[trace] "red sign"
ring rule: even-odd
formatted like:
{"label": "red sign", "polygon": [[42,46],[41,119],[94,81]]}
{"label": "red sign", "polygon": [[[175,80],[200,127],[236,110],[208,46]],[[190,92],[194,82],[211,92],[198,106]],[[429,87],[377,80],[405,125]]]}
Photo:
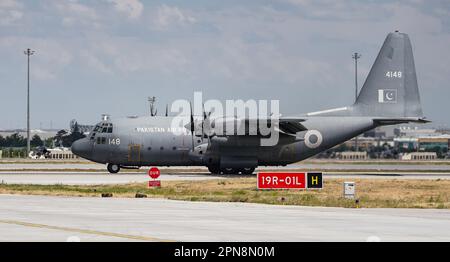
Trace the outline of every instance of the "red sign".
{"label": "red sign", "polygon": [[257,175],[257,183],[258,189],[306,189],[306,181],[305,176],[306,176],[304,172],[300,173],[296,172],[283,173],[267,172],[259,172]]}
{"label": "red sign", "polygon": [[161,187],[161,181],[159,180],[151,180],[150,182],[149,180],[148,187]]}
{"label": "red sign", "polygon": [[148,174],[152,179],[157,179],[160,175],[160,171],[157,167],[153,167],[149,169]]}

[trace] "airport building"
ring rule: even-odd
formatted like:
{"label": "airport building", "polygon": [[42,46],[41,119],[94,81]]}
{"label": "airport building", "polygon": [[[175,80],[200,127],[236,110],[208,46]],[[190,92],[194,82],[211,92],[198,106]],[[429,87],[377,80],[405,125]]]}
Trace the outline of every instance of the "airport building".
{"label": "airport building", "polygon": [[78,159],[79,157],[71,152],[71,150],[67,148],[59,148],[55,149],[49,149],[50,152],[48,156],[49,159]]}
{"label": "airport building", "polygon": [[[345,142],[335,147],[326,154],[320,154],[318,158],[326,157],[342,159],[357,159],[380,158],[394,158],[408,160],[420,160],[425,159],[450,158],[449,150],[450,146],[450,131],[442,129],[440,130],[432,128],[421,128],[413,126],[393,126],[391,127],[384,127],[376,128],[365,133],[357,138],[358,150],[366,153],[366,157],[354,151],[355,147],[355,138]],[[423,153],[421,154],[408,154],[414,152]]]}
{"label": "airport building", "polygon": [[424,160],[436,160],[437,158],[437,154],[434,152],[412,152],[414,153],[409,153],[402,155],[400,159],[403,160],[413,160],[417,161]]}
{"label": "airport building", "polygon": [[439,135],[441,136],[436,136],[422,137],[418,138],[419,150],[420,151],[426,151],[435,150],[437,149],[443,151],[448,151],[450,143],[450,135]]}
{"label": "airport building", "polygon": [[441,134],[435,129],[429,128],[420,129],[419,127],[401,126],[394,129],[394,135],[397,137],[410,137],[429,136],[433,136]]}
{"label": "airport building", "polygon": [[422,151],[420,152],[429,151],[436,151],[447,152],[450,146],[450,135],[444,134],[439,133],[432,129],[426,129],[424,130],[405,130],[401,131],[400,136],[394,138],[394,147],[401,151]]}
{"label": "airport building", "polygon": [[394,143],[394,147],[400,150],[401,151],[416,151],[418,147],[418,138],[410,137],[397,137],[393,139]]}
{"label": "airport building", "polygon": [[341,152],[337,153],[336,157],[337,159],[346,160],[364,160],[368,159],[367,152],[363,151],[364,152],[345,151],[347,152]]}

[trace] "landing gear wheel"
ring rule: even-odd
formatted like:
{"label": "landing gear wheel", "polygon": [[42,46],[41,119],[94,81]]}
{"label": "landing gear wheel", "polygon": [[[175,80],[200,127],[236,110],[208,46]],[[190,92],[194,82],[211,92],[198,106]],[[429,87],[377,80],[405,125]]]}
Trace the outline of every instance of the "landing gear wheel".
{"label": "landing gear wheel", "polygon": [[114,174],[119,172],[120,170],[120,166],[116,164],[111,164],[111,163],[107,165],[107,169],[110,173]]}
{"label": "landing gear wheel", "polygon": [[253,167],[249,168],[244,168],[240,170],[243,175],[252,175],[255,170],[255,168]]}
{"label": "landing gear wheel", "polygon": [[211,174],[220,174],[220,168],[219,168],[215,166],[208,166],[208,169]]}
{"label": "landing gear wheel", "polygon": [[220,170],[222,171],[221,172],[224,174],[226,174],[230,175],[235,174],[235,175],[239,174],[239,170],[238,169],[230,168],[224,168]]}

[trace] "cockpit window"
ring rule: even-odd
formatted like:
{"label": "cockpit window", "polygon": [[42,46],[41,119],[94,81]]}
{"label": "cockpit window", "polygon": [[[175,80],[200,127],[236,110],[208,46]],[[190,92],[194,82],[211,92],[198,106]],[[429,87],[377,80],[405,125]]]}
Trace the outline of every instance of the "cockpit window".
{"label": "cockpit window", "polygon": [[96,135],[96,133],[113,133],[113,125],[112,123],[108,123],[104,122],[105,123],[100,123],[96,125],[92,131],[92,133],[90,137],[91,140],[94,140]]}
{"label": "cockpit window", "polygon": [[103,123],[101,127],[101,133],[112,133],[113,129],[113,127],[112,123]]}

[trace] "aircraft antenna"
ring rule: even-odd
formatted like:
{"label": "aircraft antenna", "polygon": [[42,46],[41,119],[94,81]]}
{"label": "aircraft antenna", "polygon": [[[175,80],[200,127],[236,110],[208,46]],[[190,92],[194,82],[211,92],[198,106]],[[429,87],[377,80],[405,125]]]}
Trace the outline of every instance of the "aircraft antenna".
{"label": "aircraft antenna", "polygon": [[152,116],[156,116],[157,114],[157,110],[155,108],[156,97],[152,96],[154,97],[148,97],[148,101],[150,106],[150,115]]}

